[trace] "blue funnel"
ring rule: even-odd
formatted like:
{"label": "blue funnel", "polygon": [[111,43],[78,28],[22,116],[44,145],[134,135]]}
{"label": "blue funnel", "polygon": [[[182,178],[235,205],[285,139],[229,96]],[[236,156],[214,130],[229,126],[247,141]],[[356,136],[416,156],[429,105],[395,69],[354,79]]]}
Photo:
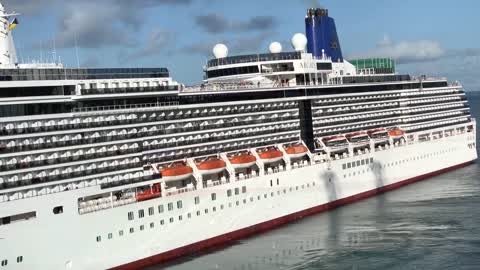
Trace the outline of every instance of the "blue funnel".
{"label": "blue funnel", "polygon": [[332,62],[343,62],[343,57],[334,19],[328,16],[328,9],[308,9],[306,19],[305,17],[306,30],[306,34],[308,42],[307,47],[307,51],[317,57],[322,57],[322,50],[324,50],[326,55],[332,58]]}

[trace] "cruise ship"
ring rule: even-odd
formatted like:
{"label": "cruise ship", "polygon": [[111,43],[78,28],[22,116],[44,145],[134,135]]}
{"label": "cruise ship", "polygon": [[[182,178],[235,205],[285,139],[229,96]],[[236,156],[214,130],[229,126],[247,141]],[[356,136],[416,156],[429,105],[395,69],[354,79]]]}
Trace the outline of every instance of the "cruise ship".
{"label": "cruise ship", "polygon": [[213,48],[214,58],[204,66],[204,81],[196,86],[187,86],[173,80],[167,68],[130,68],[94,69],[66,68],[60,64],[23,64],[17,62],[12,32],[17,21],[0,6],[0,124],[0,270],[39,269],[141,269],[267,230],[306,216],[325,211],[471,164],[476,160],[476,121],[473,117],[461,83],[449,83],[447,79],[398,74],[392,59],[344,59],[334,21],[327,9],[309,9],[305,18],[305,33],[293,34],[291,51],[283,51],[282,44],[274,41],[266,54],[230,56],[227,45],[219,44]]}

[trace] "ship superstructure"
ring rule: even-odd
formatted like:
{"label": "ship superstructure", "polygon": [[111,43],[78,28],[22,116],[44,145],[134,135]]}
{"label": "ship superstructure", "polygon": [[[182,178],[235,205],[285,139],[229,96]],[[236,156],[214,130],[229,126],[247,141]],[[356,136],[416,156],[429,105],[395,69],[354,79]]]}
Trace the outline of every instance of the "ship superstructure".
{"label": "ship superstructure", "polygon": [[214,48],[215,59],[207,61],[204,84],[187,87],[173,80],[166,68],[130,69],[67,69],[60,65],[22,65],[7,63],[0,72],[0,269],[137,269],[283,224],[291,220],[363,198],[468,164],[477,158],[475,147],[476,121],[472,118],[463,87],[459,83],[449,84],[445,78],[414,77],[396,74],[393,61],[385,59],[347,61],[343,58],[334,21],[325,9],[310,9],[305,19],[307,36],[298,33],[292,38],[293,52],[282,52],[281,44],[271,43],[270,53],[228,57],[228,48],[221,43]]}

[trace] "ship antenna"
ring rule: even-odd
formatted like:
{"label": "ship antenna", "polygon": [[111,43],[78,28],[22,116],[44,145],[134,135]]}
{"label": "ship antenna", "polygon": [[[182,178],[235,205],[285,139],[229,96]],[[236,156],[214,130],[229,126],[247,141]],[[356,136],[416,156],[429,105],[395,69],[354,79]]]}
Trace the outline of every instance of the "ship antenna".
{"label": "ship antenna", "polygon": [[80,68],[79,54],[78,51],[77,36],[77,34],[75,30],[74,34],[75,50],[76,54],[77,68]]}

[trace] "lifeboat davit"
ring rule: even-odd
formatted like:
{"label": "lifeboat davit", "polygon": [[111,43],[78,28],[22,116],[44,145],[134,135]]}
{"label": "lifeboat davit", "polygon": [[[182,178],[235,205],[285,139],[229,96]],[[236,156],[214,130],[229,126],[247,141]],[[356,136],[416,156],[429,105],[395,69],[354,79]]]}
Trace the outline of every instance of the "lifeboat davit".
{"label": "lifeboat davit", "polygon": [[222,160],[217,158],[212,158],[214,159],[209,159],[202,162],[197,163],[196,165],[201,174],[206,175],[210,174],[214,174],[222,172],[226,167],[226,163]]}
{"label": "lifeboat davit", "polygon": [[188,166],[183,162],[178,162],[166,167],[161,169],[160,172],[162,179],[166,182],[171,181],[175,181],[184,180],[190,177],[193,173],[193,169],[189,166]]}
{"label": "lifeboat davit", "polygon": [[285,152],[292,158],[299,158],[304,157],[307,153],[308,152],[308,148],[303,145],[299,144],[300,145],[295,145],[289,146],[285,148]]}
{"label": "lifeboat davit", "polygon": [[238,169],[243,169],[248,168],[256,164],[256,157],[250,154],[246,153],[238,155],[230,157],[229,156],[229,160],[233,167],[233,168]]}
{"label": "lifeboat davit", "polygon": [[406,133],[402,130],[397,128],[398,129],[393,129],[389,131],[388,130],[388,135],[393,138],[396,139],[403,137],[405,134]]}
{"label": "lifeboat davit", "polygon": [[277,149],[273,148],[266,150],[258,153],[259,156],[265,164],[272,163],[280,161],[283,157],[283,152]]}

